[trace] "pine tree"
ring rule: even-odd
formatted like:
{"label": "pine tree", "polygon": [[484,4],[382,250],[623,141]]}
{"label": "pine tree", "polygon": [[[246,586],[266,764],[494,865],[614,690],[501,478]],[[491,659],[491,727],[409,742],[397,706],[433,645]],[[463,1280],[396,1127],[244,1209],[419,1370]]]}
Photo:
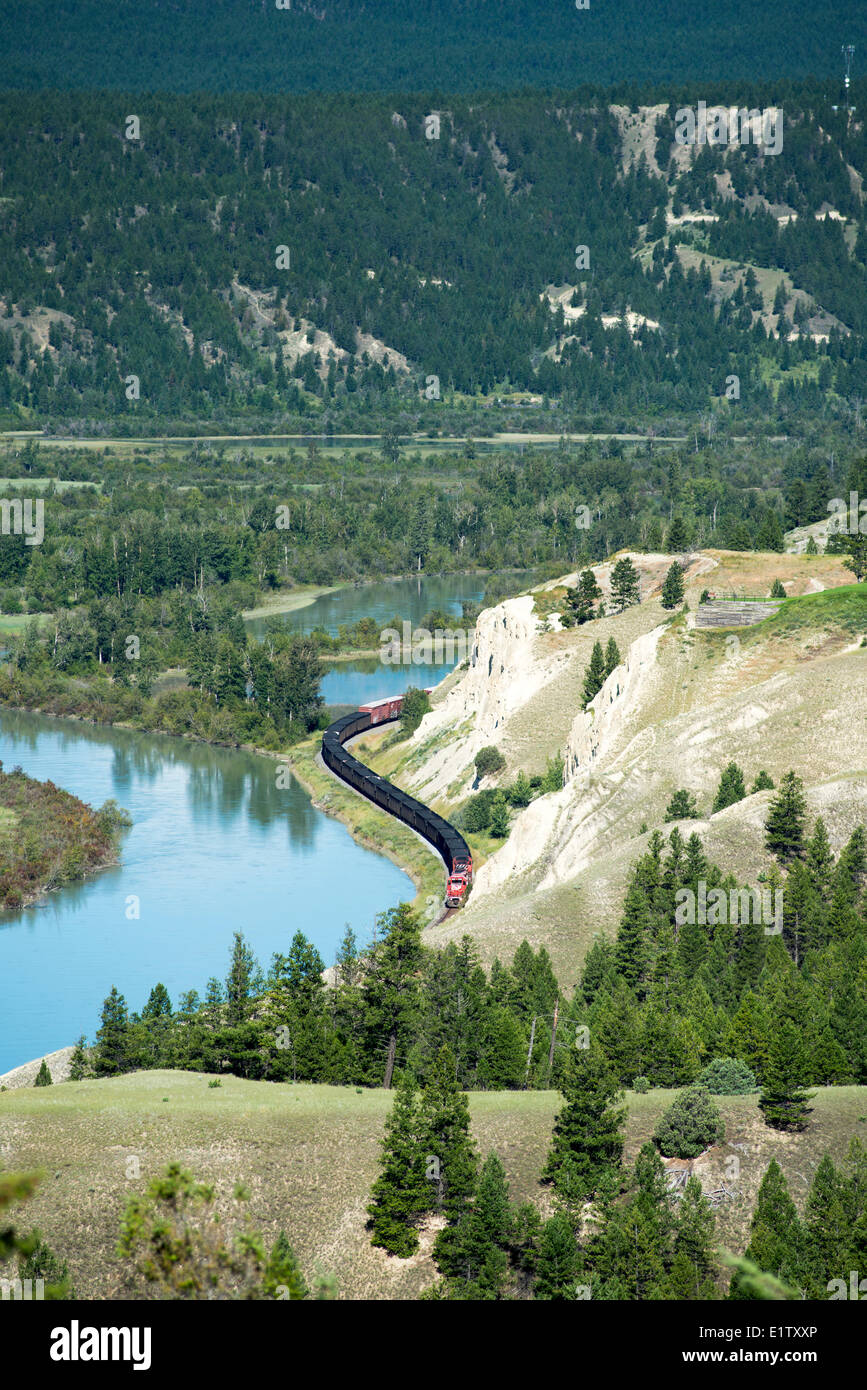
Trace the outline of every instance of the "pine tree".
{"label": "pine tree", "polygon": [[[763,1176],[750,1226],[750,1240],[744,1255],[762,1271],[778,1277],[791,1287],[797,1287],[801,1279],[803,1232],[794,1203],[789,1194],[784,1174],[776,1160],[772,1160]],[[731,1279],[729,1298],[738,1300],[753,1299],[757,1297],[742,1273],[736,1272]]]}
{"label": "pine tree", "polygon": [[778,795],[772,800],[766,825],[766,845],[784,864],[804,854],[804,821],[806,810],[806,800],[803,793],[803,780],[790,770],[782,778]]}
{"label": "pine tree", "polygon": [[504,1167],[496,1154],[492,1152],[486,1159],[480,1171],[472,1202],[454,1225],[443,1231],[436,1241],[436,1262],[438,1267],[450,1280],[463,1286],[460,1290],[461,1296],[482,1299],[494,1299],[502,1297],[509,1265],[508,1250],[512,1227],[512,1216]]}
{"label": "pine tree", "polygon": [[652,1144],[645,1144],[639,1152],[630,1180],[627,1201],[622,1205],[612,1205],[607,1212],[605,1224],[590,1256],[593,1271],[592,1294],[594,1299],[625,1301],[645,1301],[663,1298],[672,1261],[675,1223],[671,1199],[663,1166]]}
{"label": "pine tree", "polygon": [[266,1296],[294,1301],[300,1301],[309,1297],[309,1290],[294,1252],[285,1232],[281,1231],[270,1253],[263,1281],[263,1288]]}
{"label": "pine tree", "polygon": [[698,817],[698,809],[693,795],[687,789],[679,789],[673,793],[667,806],[663,818],[665,822],[684,819],[694,819]]}
{"label": "pine tree", "polygon": [[552,1184],[558,1195],[571,1204],[582,1202],[595,1196],[605,1184],[615,1178],[619,1170],[623,1151],[623,1138],[620,1129],[625,1117],[625,1110],[611,1108],[622,1093],[598,1046],[571,1050],[561,1091],[565,1102],[554,1124],[552,1142],[542,1177],[543,1182]]}
{"label": "pine tree", "polygon": [[125,999],[114,986],[103,1004],[100,1027],[96,1034],[97,1048],[95,1068],[97,1075],[112,1075],[128,1070],[130,1063],[129,1049],[130,1045],[128,1012]]}
{"label": "pine tree", "polygon": [[679,563],[675,561],[668,570],[661,592],[661,602],[664,609],[672,610],[684,601],[684,585],[683,572]]}
{"label": "pine tree", "polygon": [[713,1300],[717,1297],[714,1276],[713,1242],[715,1226],[714,1213],[697,1177],[691,1174],[677,1209],[673,1259],[666,1285],[665,1296],[669,1299],[679,1301]]}
{"label": "pine tree", "polygon": [[786,591],[780,579],[777,577],[774,581],[770,591],[770,598],[774,599],[781,598],[786,598]]}
{"label": "pine tree", "polygon": [[34,1086],[39,1087],[49,1086],[53,1084],[51,1074],[44,1058],[43,1058],[38,1072],[34,1082]]}
{"label": "pine tree", "polygon": [[454,1055],[448,1047],[442,1047],[421,1096],[419,1131],[426,1155],[437,1160],[437,1176],[431,1183],[435,1205],[452,1224],[459,1220],[468,1206],[475,1188],[478,1165],[476,1149],[470,1134],[470,1116],[467,1096],[461,1090],[456,1079],[456,1063]]}
{"label": "pine tree", "polygon": [[759,1102],[766,1124],[774,1129],[800,1131],[806,1128],[811,1109],[806,1103],[811,1097],[801,1089],[801,1081],[807,1064],[804,1038],[797,1026],[788,1019],[775,1019],[771,1030],[766,1062],[762,1070],[762,1089]]}
{"label": "pine tree", "polygon": [[826,1152],[816,1170],[804,1210],[804,1263],[803,1267],[805,1290],[807,1298],[827,1298],[828,1284],[833,1278],[848,1280],[851,1263],[849,1253],[852,1231],[848,1217],[845,1185],[830,1156]]}
{"label": "pine tree", "polygon": [[609,638],[605,651],[604,666],[604,675],[606,680],[609,676],[620,663],[621,659],[621,655],[617,644],[613,636]]}
{"label": "pine tree", "polygon": [[542,1229],[536,1265],[536,1275],[533,1287],[533,1299],[548,1301],[574,1301],[577,1278],[581,1265],[581,1256],[574,1232],[568,1218],[562,1213],[557,1213],[547,1221]]}
{"label": "pine tree", "polygon": [[627,556],[618,561],[613,568],[611,575],[611,585],[612,597],[619,613],[627,607],[640,603],[640,581],[638,573],[632,562]]}
{"label": "pine tree", "polygon": [[244,1022],[249,1015],[252,1005],[251,998],[256,967],[255,958],[252,949],[238,930],[233,935],[233,945],[229,972],[226,981],[227,1021],[233,1027]]}
{"label": "pine tree", "polygon": [[750,790],[750,795],[756,794],[764,790],[773,790],[775,785],[772,779],[766,771],[762,768],[757,775]]}
{"label": "pine tree", "polygon": [[370,1219],[368,1223],[372,1244],[404,1258],[413,1254],[418,1247],[417,1221],[434,1205],[433,1180],[427,1177],[427,1156],[419,1135],[420,1119],[415,1085],[410,1077],[398,1084],[393,1105],[386,1123],[382,1148],[381,1171],[371,1190],[371,1201],[367,1209]]}
{"label": "pine tree", "polygon": [[723,771],[712,809],[715,813],[743,799],[746,795],[743,773],[736,763],[731,761]]}
{"label": "pine tree", "polygon": [[834,866],[834,857],[832,853],[825,823],[821,816],[815,822],[813,833],[807,844],[807,856],[806,861],[812,884],[817,894],[824,896],[828,891],[832,881]]}
{"label": "pine tree", "polygon": [[688,537],[685,524],[681,516],[675,515],[668,530],[667,541],[667,547],[668,553],[680,553],[685,551],[688,545]]}
{"label": "pine tree", "polygon": [[383,1085],[389,1089],[398,1056],[405,1057],[414,1036],[420,996],[419,978],[424,954],[421,942],[421,925],[418,917],[405,902],[377,917],[377,926],[382,934],[373,953],[364,988],[365,1021],[370,1039],[369,1052],[378,1057],[377,1069],[382,1068]]}
{"label": "pine tree", "polygon": [[70,1059],[70,1066],[69,1079],[75,1081],[83,1079],[88,1075],[90,1070],[85,1047],[85,1035],[82,1034],[77,1041]]}
{"label": "pine tree", "polygon": [[584,710],[602,687],[606,678],[605,673],[605,660],[601,643],[597,640],[593,647],[590,662],[585,672],[583,690],[583,706]]}
{"label": "pine tree", "polygon": [[602,595],[602,591],[597,582],[593,570],[588,568],[581,572],[577,587],[568,591],[567,599],[574,621],[579,625],[594,618],[595,614],[594,604]]}
{"label": "pine tree", "polygon": [[648,974],[652,936],[650,915],[648,910],[646,894],[639,883],[633,882],[627,892],[616,939],[615,952],[615,961],[618,974],[634,991],[639,991]]}

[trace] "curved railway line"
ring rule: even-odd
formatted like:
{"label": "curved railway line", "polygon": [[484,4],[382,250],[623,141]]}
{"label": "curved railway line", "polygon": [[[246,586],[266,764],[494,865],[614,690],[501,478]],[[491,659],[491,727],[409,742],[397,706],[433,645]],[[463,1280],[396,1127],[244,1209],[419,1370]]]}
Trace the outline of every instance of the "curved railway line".
{"label": "curved railway line", "polygon": [[[462,904],[472,883],[472,860],[470,848],[458,830],[442,817],[364,765],[343,746],[346,742],[373,727],[377,727],[399,716],[402,697],[365,706],[337,720],[324,731],[322,742],[322,758],[327,767],[342,780],[393,816],[407,824],[435,848],[444,861],[448,876],[446,895],[457,889],[460,879],[465,880],[465,886],[459,897]],[[458,909],[458,905],[446,902],[438,923]]]}

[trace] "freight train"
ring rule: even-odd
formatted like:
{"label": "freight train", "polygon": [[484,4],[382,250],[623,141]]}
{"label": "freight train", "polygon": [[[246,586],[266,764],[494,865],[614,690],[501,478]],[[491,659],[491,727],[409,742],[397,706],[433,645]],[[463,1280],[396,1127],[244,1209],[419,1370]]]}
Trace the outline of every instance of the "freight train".
{"label": "freight train", "polygon": [[322,757],[327,767],[356,790],[415,830],[433,845],[443,859],[447,870],[445,905],[447,909],[458,908],[466,902],[473,880],[473,863],[469,847],[461,834],[447,821],[354,758],[343,746],[350,739],[375,726],[400,717],[403,696],[366,703],[330,725],[323,734]]}

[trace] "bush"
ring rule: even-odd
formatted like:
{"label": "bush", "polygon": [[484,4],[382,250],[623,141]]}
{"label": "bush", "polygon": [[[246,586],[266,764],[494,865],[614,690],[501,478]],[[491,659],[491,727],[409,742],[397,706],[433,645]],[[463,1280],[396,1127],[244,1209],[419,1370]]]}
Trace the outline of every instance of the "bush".
{"label": "bush", "polygon": [[752,1093],[759,1088],[755,1075],[749,1067],[739,1059],[731,1058],[717,1058],[703,1069],[698,1079],[698,1084],[705,1087],[710,1095],[740,1095]]}
{"label": "bush", "polygon": [[632,1088],[635,1093],[640,1094],[644,1094],[648,1092],[650,1088],[649,1079],[645,1076],[641,1075],[636,1077],[633,1082]]}
{"label": "bush", "polygon": [[498,749],[494,746],[486,746],[478,751],[475,758],[476,775],[480,779],[486,776],[502,771],[506,766],[506,760]]}
{"label": "bush", "polygon": [[461,809],[459,818],[464,829],[473,832],[482,831],[490,825],[492,806],[496,793],[492,790],[484,790],[471,796]]}
{"label": "bush", "polygon": [[696,1157],[710,1146],[723,1140],[725,1136],[725,1126],[706,1088],[702,1085],[696,1084],[681,1092],[661,1118],[652,1137],[663,1156],[687,1159]]}

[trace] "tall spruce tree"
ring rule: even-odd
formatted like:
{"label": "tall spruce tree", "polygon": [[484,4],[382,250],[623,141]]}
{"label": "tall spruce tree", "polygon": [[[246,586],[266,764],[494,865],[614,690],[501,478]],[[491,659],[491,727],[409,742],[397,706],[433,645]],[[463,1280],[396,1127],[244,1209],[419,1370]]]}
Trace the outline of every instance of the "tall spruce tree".
{"label": "tall spruce tree", "polygon": [[428,1177],[427,1155],[419,1134],[420,1120],[417,1092],[412,1077],[405,1077],[397,1087],[394,1102],[386,1124],[382,1146],[381,1171],[371,1190],[371,1201],[367,1209],[370,1219],[368,1223],[372,1244],[406,1259],[418,1249],[418,1221],[434,1204],[433,1180]]}
{"label": "tall spruce tree", "polygon": [[585,671],[583,690],[583,708],[585,709],[602,687],[606,678],[605,671],[605,660],[601,642],[597,641],[593,647],[590,662]]}
{"label": "tall spruce tree", "polygon": [[663,607],[668,610],[672,610],[684,601],[684,585],[683,572],[679,563],[675,561],[669,568],[661,590],[661,602]]}
{"label": "tall spruce tree", "polygon": [[611,585],[612,597],[618,612],[622,611],[627,607],[640,603],[640,580],[638,572],[629,557],[625,557],[616,562],[612,570],[611,577]]}
{"label": "tall spruce tree", "polygon": [[781,1130],[801,1131],[807,1127],[808,1117],[812,1112],[807,1102],[811,1097],[801,1089],[806,1063],[806,1048],[802,1031],[789,1019],[777,1017],[771,1029],[766,1061],[762,1070],[762,1090],[758,1101],[767,1126]]}
{"label": "tall spruce tree", "polygon": [[677,1206],[673,1257],[665,1288],[665,1298],[678,1301],[697,1301],[712,1300],[717,1297],[715,1282],[715,1264],[713,1254],[715,1223],[714,1213],[697,1177],[693,1173],[688,1179],[683,1196]]}
{"label": "tall spruce tree", "polygon": [[733,760],[725,768],[722,773],[719,786],[711,810],[715,813],[745,798],[746,794],[743,773],[738,765]]}
{"label": "tall spruce tree", "polygon": [[503,1294],[509,1267],[509,1249],[513,1222],[505,1171],[497,1154],[492,1152],[486,1159],[478,1176],[472,1201],[454,1225],[446,1228],[436,1240],[436,1265],[454,1287],[450,1292],[459,1292],[461,1297],[488,1300],[500,1298]]}
{"label": "tall spruce tree", "polygon": [[551,1146],[541,1180],[551,1184],[559,1196],[570,1205],[581,1203],[612,1187],[619,1172],[623,1150],[622,1126],[626,1112],[613,1106],[623,1094],[598,1046],[592,1044],[587,1048],[577,1047],[571,1051],[561,1091],[566,1103],[555,1120]]}
{"label": "tall spruce tree", "polygon": [[569,607],[575,622],[580,625],[595,618],[595,603],[602,595],[602,591],[597,582],[592,569],[587,568],[581,572],[576,588],[569,590],[567,597]]}
{"label": "tall spruce tree", "polygon": [[533,1292],[534,1299],[544,1301],[572,1301],[575,1297],[578,1275],[582,1265],[581,1254],[572,1225],[564,1213],[557,1213],[548,1220],[543,1227],[539,1243]]}
{"label": "tall spruce tree", "polygon": [[620,663],[621,659],[621,655],[617,644],[613,636],[609,638],[605,649],[604,668],[604,674],[606,679]]}
{"label": "tall spruce tree", "polygon": [[376,1066],[387,1090],[391,1086],[394,1069],[398,1059],[404,1059],[414,1038],[420,995],[419,977],[424,955],[421,940],[421,923],[408,904],[402,903],[377,917],[377,927],[382,934],[372,954],[365,985],[366,1022],[369,1036],[369,1049],[378,1060]]}
{"label": "tall spruce tree", "polygon": [[440,1050],[422,1094],[420,1112],[420,1136],[428,1159],[436,1159],[436,1176],[431,1182],[435,1207],[446,1216],[450,1225],[458,1222],[470,1203],[475,1188],[478,1165],[478,1156],[470,1132],[469,1104],[456,1079],[456,1060],[450,1048],[444,1047]]}
{"label": "tall spruce tree", "polygon": [[803,792],[803,780],[790,770],[782,778],[777,796],[772,799],[765,827],[767,846],[784,864],[804,854],[804,824],[806,809],[806,802]]}
{"label": "tall spruce tree", "polygon": [[[800,1284],[803,1255],[803,1232],[794,1203],[790,1196],[783,1171],[775,1159],[770,1162],[763,1176],[751,1222],[750,1237],[745,1256],[763,1272],[777,1277],[794,1289]],[[731,1280],[728,1297],[735,1300],[752,1300],[757,1298],[753,1283],[736,1270]]]}

